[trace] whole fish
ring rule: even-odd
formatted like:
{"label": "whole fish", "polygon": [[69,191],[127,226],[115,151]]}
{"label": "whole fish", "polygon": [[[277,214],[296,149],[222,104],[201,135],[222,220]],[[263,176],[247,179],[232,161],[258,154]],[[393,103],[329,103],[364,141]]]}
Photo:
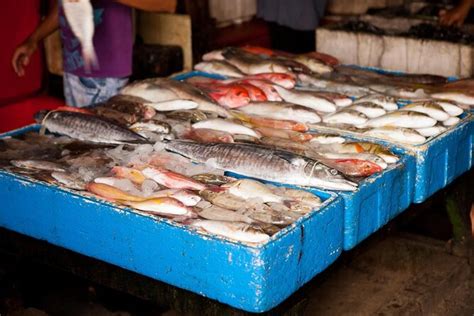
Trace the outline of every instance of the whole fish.
{"label": "whole fish", "polygon": [[122,166],[114,166],[111,171],[117,177],[128,179],[134,183],[136,184],[140,184],[141,185],[146,179],[146,178],[140,170],[132,168],[130,168]]}
{"label": "whole fish", "polygon": [[272,60],[267,60],[259,58],[254,55],[246,53],[236,49],[228,48],[222,54],[227,62],[235,66],[242,72],[250,75],[264,73],[291,73],[290,69],[286,66],[279,62]]}
{"label": "whole fish", "polygon": [[198,107],[198,103],[194,101],[190,100],[186,100],[182,99],[184,100],[173,100],[148,103],[144,104],[151,107],[155,109],[156,111],[163,112],[179,110],[186,110],[195,109]]}
{"label": "whole fish", "polygon": [[147,105],[148,101],[142,98],[136,96],[124,95],[119,94],[109,99],[104,103],[99,106],[103,107],[136,117],[137,120],[150,119],[155,116],[156,112],[153,108]]}
{"label": "whole fish", "polygon": [[111,200],[116,200],[137,201],[135,202],[142,201],[146,198],[134,195],[124,191],[111,185],[102,183],[91,182],[86,184],[85,188],[89,191],[104,198]]}
{"label": "whole fish", "polygon": [[[255,203],[252,202],[237,196],[224,191],[225,192],[217,192],[210,190],[203,190],[199,192],[203,198],[215,205],[221,207],[236,211],[251,209],[253,210]],[[263,200],[259,200],[258,204],[263,204]],[[266,205],[262,207],[267,207]]]}
{"label": "whole fish", "polygon": [[308,108],[290,103],[282,102],[253,102],[248,105],[239,108],[239,110],[247,114],[261,116],[273,119],[282,120],[290,118],[294,121],[305,123],[319,123],[321,119],[317,112]]}
{"label": "whole fish", "polygon": [[210,60],[208,61],[204,61],[199,63],[194,66],[194,69],[209,73],[221,75],[230,77],[234,77],[239,78],[244,76],[244,73],[238,69],[238,68],[224,60]]}
{"label": "whole fish", "polygon": [[294,121],[290,120],[280,120],[252,115],[237,111],[233,111],[232,114],[240,120],[248,123],[256,127],[264,127],[276,129],[291,130],[291,131],[304,132],[308,131],[308,126],[304,123]]}
{"label": "whole fish", "polygon": [[63,0],[62,5],[65,17],[74,35],[80,41],[85,73],[86,72],[90,72],[92,67],[98,68],[98,62],[93,43],[94,29],[94,19],[93,8],[89,0]]}
{"label": "whole fish", "polygon": [[319,97],[317,94],[313,94],[311,91],[295,90],[289,90],[279,86],[275,85],[276,90],[282,98],[284,100],[288,102],[296,104],[313,109],[317,111],[326,112],[332,112],[336,111],[336,105],[324,98]]}
{"label": "whole fish", "polygon": [[265,95],[266,99],[269,101],[282,101],[282,99],[276,90],[271,82],[263,80],[251,79],[235,79],[231,80],[226,80],[226,82],[241,84],[239,83],[244,83],[250,84],[262,90]]}
{"label": "whole fish", "polygon": [[205,184],[210,185],[215,185],[219,186],[235,180],[234,178],[221,175],[218,175],[210,173],[202,173],[204,174],[199,174],[192,176],[193,179]]}
{"label": "whole fish", "polygon": [[334,152],[318,152],[318,155],[327,159],[340,161],[349,160],[357,160],[368,161],[373,163],[377,165],[382,169],[386,169],[388,165],[387,164],[384,159],[376,155],[368,153],[362,152],[364,153],[354,153],[348,152],[344,153]]}
{"label": "whole fish", "polygon": [[357,189],[357,184],[346,179],[335,170],[328,167],[314,160],[285,151],[275,150],[264,146],[238,143],[228,144],[223,143],[203,144],[175,140],[167,143],[165,149],[182,155],[194,161],[205,163],[212,158],[214,167],[252,177],[270,181],[307,186],[314,186],[328,189],[341,190],[347,190],[351,191]]}
{"label": "whole fish", "polygon": [[441,125],[436,125],[432,127],[416,129],[417,132],[426,137],[429,137],[436,136],[440,134],[446,130],[447,128]]}
{"label": "whole fish", "polygon": [[362,125],[369,127],[377,127],[390,126],[406,128],[421,128],[430,127],[435,125],[437,121],[427,115],[421,113],[405,111],[394,111],[380,117],[374,118],[368,121]]}
{"label": "whole fish", "polygon": [[386,114],[386,110],[382,106],[375,103],[368,102],[364,102],[362,103],[357,103],[353,105],[346,108],[347,109],[354,110],[360,112],[364,114],[369,118],[373,118],[381,116],[385,114]]}
{"label": "whole fish", "polygon": [[436,92],[438,93],[434,93],[430,94],[431,97],[435,99],[452,101],[461,104],[473,106],[474,104],[474,95],[472,94],[467,94],[460,92]]}
{"label": "whole fish", "polygon": [[136,96],[144,99],[151,103],[178,100],[190,100],[196,102],[198,105],[198,109],[204,112],[208,112],[215,113],[220,116],[228,117],[229,115],[228,111],[217,104],[202,91],[190,84],[185,82],[181,82],[166,78],[153,78],[140,81],[136,81],[124,87],[120,92],[122,94]]}
{"label": "whole fish", "polygon": [[205,219],[221,221],[236,222],[254,223],[256,221],[245,215],[235,211],[220,207],[211,204],[209,207],[204,208],[200,208],[196,207],[195,212],[201,217]]}
{"label": "whole fish", "polygon": [[20,168],[32,170],[39,170],[52,171],[63,172],[67,171],[65,166],[58,163],[48,161],[40,160],[11,160],[10,163],[14,166]]}
{"label": "whole fish", "polygon": [[208,118],[206,114],[203,112],[199,110],[183,110],[181,111],[175,111],[168,113],[166,113],[166,117],[169,118],[179,120],[190,121],[191,123],[195,123],[204,120]]}
{"label": "whole fish", "polygon": [[169,124],[168,123],[154,120],[149,120],[151,121],[143,122],[145,121],[135,123],[129,127],[132,130],[138,133],[142,131],[148,131],[156,133],[164,134],[168,134],[171,132],[171,128]]}
{"label": "whole fish", "polygon": [[354,101],[354,104],[363,103],[368,102],[377,104],[382,106],[385,110],[389,111],[393,111],[398,109],[398,106],[395,98],[393,97],[380,94],[369,94],[359,98]]}
{"label": "whole fish", "polygon": [[388,163],[395,163],[399,160],[398,156],[397,156],[387,149],[381,145],[375,143],[365,142],[358,142],[356,143],[348,143],[340,146],[343,148],[347,150],[350,147],[354,147],[361,148],[366,152],[377,155],[378,156],[382,158]]}
{"label": "whole fish", "polygon": [[320,198],[314,194],[304,190],[300,189],[285,188],[283,193],[285,197],[286,197],[290,200],[295,200],[309,205],[313,208],[315,208],[321,206],[322,202]]}
{"label": "whole fish", "polygon": [[406,111],[410,111],[422,113],[426,114],[438,121],[444,121],[450,118],[450,115],[444,111],[444,109],[439,105],[433,102],[414,102],[403,107],[399,110]]}
{"label": "whole fish", "polygon": [[339,93],[350,96],[357,97],[365,96],[371,92],[369,88],[360,86],[337,82],[311,76],[304,74],[298,74],[298,81],[301,86],[310,88],[314,88],[317,90],[323,90],[323,91]]}
{"label": "whole fish", "polygon": [[312,136],[311,140],[309,142],[310,146],[312,144],[317,144],[315,145],[322,144],[340,144],[345,142],[346,140],[342,137],[338,135],[326,134],[311,134]]}
{"label": "whole fish", "polygon": [[179,201],[185,205],[186,206],[194,206],[198,204],[201,200],[201,197],[193,192],[188,190],[182,189],[165,189],[167,190],[163,190],[155,192],[154,192],[149,196],[146,198],[153,198],[170,197],[175,199]]}
{"label": "whole fish", "polygon": [[142,171],[143,175],[155,181],[160,184],[172,189],[179,189],[202,190],[206,189],[206,185],[203,184],[191,178],[185,176],[181,174],[173,172],[164,168],[158,167],[151,167],[151,166],[143,169]]}
{"label": "whole fish", "polygon": [[239,86],[245,89],[248,93],[251,101],[267,101],[267,98],[263,90],[258,87],[251,84],[247,82],[242,82],[244,83],[238,83],[238,87]]}
{"label": "whole fish", "polygon": [[195,214],[190,207],[185,206],[185,205],[176,199],[169,197],[161,197],[157,198],[154,198],[141,201],[131,201],[125,200],[120,202],[124,204],[145,212],[153,214],[171,216],[178,216],[187,217],[191,218],[196,217]]}
{"label": "whole fish", "polygon": [[202,90],[210,96],[210,97],[221,105],[228,108],[235,108],[243,106],[247,104],[251,101],[251,98],[248,91],[243,87],[239,85],[233,84],[226,84],[228,85],[220,84],[213,84],[211,85],[198,85]]}
{"label": "whole fish", "polygon": [[210,129],[217,130],[225,132],[232,134],[240,134],[247,135],[258,138],[261,136],[252,129],[247,127],[240,124],[235,123],[231,121],[220,119],[209,119],[211,120],[206,120],[196,123],[192,124],[193,129]]}
{"label": "whole fish", "polygon": [[262,199],[263,203],[272,202],[282,203],[285,200],[283,198],[275,194],[265,185],[257,181],[250,179],[241,179],[239,180],[222,185],[223,188],[226,188],[229,193],[244,199],[248,199],[257,198]]}
{"label": "whole fish", "polygon": [[364,114],[358,111],[353,110],[349,109],[344,109],[337,112],[327,115],[323,117],[323,122],[330,124],[341,124],[360,125],[365,123],[368,121],[368,117]]}
{"label": "whole fish", "polygon": [[203,230],[209,233],[218,235],[234,240],[253,244],[258,243],[262,243],[267,242],[270,238],[270,236],[257,226],[252,226],[251,224],[238,222],[219,221],[213,220],[196,220],[190,225]]}
{"label": "whole fish", "polygon": [[80,190],[85,190],[85,188],[86,184],[80,175],[75,173],[56,171],[55,171],[51,173],[51,175],[57,182],[66,187],[71,189]]}
{"label": "whole fish", "polygon": [[411,129],[398,127],[388,126],[383,127],[374,128],[363,132],[364,135],[371,136],[387,140],[390,140],[402,143],[416,145],[424,143],[427,139],[416,131]]}
{"label": "whole fish", "polygon": [[456,117],[451,117],[441,123],[445,126],[452,126],[456,124],[460,121],[460,118]]}
{"label": "whole fish", "polygon": [[51,132],[68,136],[75,139],[88,142],[110,144],[142,144],[150,142],[146,138],[126,128],[119,125],[92,115],[73,112],[59,111],[51,111],[46,114],[42,113],[38,113],[34,116],[41,124],[45,128]]}
{"label": "whole fish", "polygon": [[298,142],[305,142],[311,140],[313,137],[313,135],[308,133],[302,133],[289,130],[278,129],[266,127],[259,127],[254,129],[258,132],[263,136],[268,137],[276,137],[285,139],[289,139]]}
{"label": "whole fish", "polygon": [[455,104],[451,102],[442,100],[434,100],[434,102],[435,102],[442,107],[445,112],[452,116],[458,116],[462,114],[463,113],[463,109]]}
{"label": "whole fish", "polygon": [[339,171],[347,176],[358,177],[368,177],[383,170],[379,165],[373,162],[367,160],[361,159],[349,158],[351,157],[345,158],[331,159],[322,157],[318,155],[319,160],[323,162],[326,165]]}
{"label": "whole fish", "polygon": [[332,67],[318,60],[307,55],[298,55],[292,59],[304,65],[310,69],[313,73],[320,74],[331,72],[334,71]]}
{"label": "whole fish", "polygon": [[223,142],[230,143],[234,142],[234,138],[230,133],[223,131],[212,129],[200,128],[196,128],[198,129],[193,128],[186,134],[185,134],[183,138],[193,140],[199,142],[205,143],[214,142]]}
{"label": "whole fish", "polygon": [[319,97],[324,98],[335,104],[338,107],[346,107],[352,104],[353,102],[351,98],[345,95],[338,93],[323,91],[312,91],[312,94]]}
{"label": "whole fish", "polygon": [[296,83],[296,79],[294,75],[290,73],[257,73],[259,74],[250,75],[245,77],[246,80],[254,80],[252,79],[261,80],[265,80],[271,82],[275,84],[283,87],[287,89],[291,89],[295,87]]}

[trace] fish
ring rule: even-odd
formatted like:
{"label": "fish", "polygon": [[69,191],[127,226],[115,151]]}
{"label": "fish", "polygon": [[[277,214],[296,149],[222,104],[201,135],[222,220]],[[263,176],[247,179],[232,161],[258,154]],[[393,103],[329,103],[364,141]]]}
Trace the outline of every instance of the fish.
{"label": "fish", "polygon": [[213,174],[211,173],[202,173],[204,174],[199,174],[192,176],[193,179],[202,183],[209,185],[215,185],[220,186],[220,185],[228,183],[235,180],[234,178],[226,176]]}
{"label": "fish", "polygon": [[368,117],[364,114],[358,111],[353,110],[349,109],[344,109],[337,112],[327,115],[323,117],[323,122],[330,124],[341,124],[360,125],[365,123],[368,121]]}
{"label": "fish", "polygon": [[362,124],[366,127],[377,127],[390,126],[406,128],[421,128],[430,127],[435,125],[437,121],[429,116],[421,113],[405,111],[394,111],[380,117],[371,119],[364,124]]}
{"label": "fish", "polygon": [[160,197],[156,198],[147,199],[142,201],[130,201],[126,200],[120,201],[121,203],[132,207],[138,210],[153,214],[159,215],[172,216],[178,216],[182,217],[195,218],[196,216],[190,207],[186,206],[178,200],[170,197]]}
{"label": "fish", "polygon": [[429,116],[438,121],[444,121],[450,118],[450,115],[444,111],[444,110],[441,106],[436,103],[432,102],[415,102],[409,104],[405,106],[400,109],[402,111],[410,111],[422,113],[429,115]]}
{"label": "fish", "polygon": [[47,171],[66,172],[66,169],[67,170],[65,166],[58,163],[42,160],[11,160],[10,163],[14,166],[18,168],[33,170],[43,170]]}
{"label": "fish", "polygon": [[388,126],[382,126],[384,127],[373,128],[361,133],[364,135],[375,137],[387,140],[390,140],[402,143],[416,145],[423,144],[427,139],[416,131],[411,129],[398,127]]}
{"label": "fish", "polygon": [[398,109],[397,100],[393,97],[380,94],[369,94],[359,98],[354,101],[354,104],[363,103],[368,102],[377,104],[382,106],[385,110],[390,111],[394,111]]}
{"label": "fish", "polygon": [[222,53],[226,61],[236,67],[242,72],[249,75],[264,73],[291,73],[291,70],[280,62],[273,60],[259,58],[254,55],[246,53],[236,49],[232,48],[226,48]]}
{"label": "fish", "polygon": [[356,160],[367,161],[373,163],[377,165],[382,169],[386,169],[388,165],[387,164],[384,159],[374,154],[364,152],[360,153],[344,152],[346,153],[334,152],[318,152],[319,157],[324,157],[324,158],[336,161],[347,161]]}
{"label": "fish", "polygon": [[324,63],[317,59],[313,58],[312,58],[308,55],[298,55],[292,59],[304,65],[310,69],[313,73],[320,74],[328,73],[333,71],[334,70],[331,66]]}
{"label": "fish", "polygon": [[84,69],[86,73],[90,73],[91,68],[98,68],[99,65],[93,43],[94,29],[94,16],[92,4],[89,0],[63,0],[62,5],[65,17],[70,28],[75,37],[78,39],[81,45],[81,49],[84,65]]}
{"label": "fish", "polygon": [[313,94],[311,91],[293,90],[289,90],[279,86],[275,85],[274,87],[275,89],[285,101],[307,107],[317,111],[326,112],[334,112],[337,108],[335,104],[331,102],[326,99]]}
{"label": "fish", "polygon": [[169,197],[173,198],[179,201],[185,205],[186,206],[195,206],[201,201],[201,197],[193,192],[188,190],[182,189],[165,189],[167,190],[156,191],[158,192],[153,192],[148,198],[153,197],[151,198]]}
{"label": "fish", "polygon": [[[399,160],[398,156],[397,156],[383,146],[375,143],[365,142],[359,142],[355,143],[347,143],[347,146],[361,147],[364,151],[369,153],[374,154],[382,158],[388,163],[395,163]],[[342,148],[347,148],[345,143]]]}
{"label": "fish", "polygon": [[224,56],[222,54],[222,50],[220,49],[221,50],[216,50],[206,53],[202,56],[203,61],[221,60],[225,60]]}
{"label": "fish", "polygon": [[247,104],[251,101],[251,98],[248,91],[243,87],[239,85],[233,84],[215,84],[211,85],[198,85],[202,90],[210,96],[210,97],[221,105],[228,108],[235,108],[243,106]]}
{"label": "fish", "polygon": [[146,198],[134,195],[124,191],[111,185],[102,183],[91,182],[85,185],[86,190],[109,200],[120,200],[133,201],[137,202],[142,201]]}
{"label": "fish", "polygon": [[252,75],[249,75],[244,78],[247,80],[265,80],[273,83],[287,89],[292,89],[295,87],[296,83],[296,76],[290,73],[278,73],[272,72],[274,73],[260,73]]}
{"label": "fish", "polygon": [[241,174],[249,177],[295,185],[312,186],[328,189],[353,191],[357,188],[357,184],[344,178],[337,170],[332,169],[317,161],[285,151],[277,150],[262,145],[234,143],[232,144],[220,143],[202,144],[176,140],[172,140],[165,144],[166,150],[174,152],[186,157],[194,161],[204,163],[212,160],[213,167]]}
{"label": "fish", "polygon": [[220,119],[209,119],[211,120],[206,120],[193,124],[192,127],[194,129],[211,129],[226,132],[232,134],[239,134],[248,135],[253,137],[260,138],[260,135],[252,129],[243,125],[235,123],[231,121]]}
{"label": "fish", "polygon": [[128,114],[133,116],[137,118],[137,120],[150,119],[155,116],[156,112],[153,108],[147,105],[148,101],[144,99],[137,96],[125,95],[118,94],[112,97],[105,102],[99,105],[106,108],[115,110],[119,112]]}
{"label": "fish", "polygon": [[301,214],[296,213],[291,211],[286,207],[280,208],[277,206],[283,206],[280,204],[271,202],[269,204],[273,205],[274,208],[267,206],[262,209],[258,208],[251,208],[244,210],[238,211],[238,212],[248,216],[252,219],[265,224],[277,225],[283,227],[290,225],[301,217]]}
{"label": "fish", "polygon": [[196,128],[198,129],[193,128],[186,134],[185,134],[183,138],[205,143],[214,142],[220,142],[233,143],[234,141],[233,135],[227,132],[213,129],[201,128]]}
{"label": "fish", "polygon": [[370,94],[371,90],[369,88],[350,84],[344,83],[340,83],[333,81],[315,77],[304,74],[298,74],[298,83],[303,87],[310,88],[314,88],[318,90],[322,90],[328,92],[340,93],[346,95],[356,97],[366,96],[364,95]]}
{"label": "fish", "polygon": [[144,176],[155,181],[160,184],[172,189],[182,189],[199,190],[197,191],[203,190],[207,188],[207,186],[193,179],[180,174],[161,167],[154,167],[150,166],[143,169],[142,172]]}
{"label": "fish", "polygon": [[291,130],[291,131],[304,132],[308,131],[309,127],[304,123],[294,121],[290,120],[280,120],[246,114],[242,112],[237,111],[233,111],[232,114],[240,120],[248,123],[256,127],[264,127],[276,129]]}
{"label": "fish", "polygon": [[138,133],[141,131],[148,131],[156,133],[165,134],[169,134],[171,131],[171,127],[168,123],[154,120],[149,120],[151,121],[143,122],[145,121],[135,123],[129,127],[132,130]]}
{"label": "fish", "polygon": [[205,72],[213,74],[223,75],[224,76],[240,78],[246,75],[238,68],[224,60],[210,60],[204,61],[199,63],[194,66],[194,69]]}
{"label": "fish", "polygon": [[461,92],[457,92],[451,91],[453,92],[439,92],[430,94],[430,97],[436,99],[445,100],[455,102],[461,104],[473,106],[474,104],[474,95],[466,94]]}
{"label": "fish", "polygon": [[[229,209],[235,211],[247,209],[253,207],[252,203],[240,197],[229,193],[225,191],[219,192],[212,190],[207,189],[199,192],[200,195],[206,200],[217,206]],[[260,204],[264,203],[260,201]]]}
{"label": "fish", "polygon": [[146,179],[146,178],[140,170],[132,168],[121,166],[114,166],[111,170],[111,171],[116,177],[128,179],[134,183],[137,184],[141,185]]}
{"label": "fish", "polygon": [[110,108],[103,106],[95,106],[93,109],[93,113],[98,116],[114,122],[120,125],[121,125],[127,126],[135,123],[140,119],[136,115],[120,112]]}
{"label": "fish", "polygon": [[254,86],[257,87],[262,90],[265,95],[266,99],[269,101],[282,101],[282,99],[278,93],[273,86],[273,84],[268,81],[255,79],[235,79],[231,80],[227,80],[224,82],[234,83],[241,84],[239,83],[249,84]]}
{"label": "fish", "polygon": [[[338,107],[346,107],[352,104],[353,100],[349,97],[345,95],[338,93],[322,91],[312,91],[312,95],[319,97],[324,98],[335,104]],[[303,90],[305,89],[303,88],[299,88]]]}
{"label": "fish", "polygon": [[451,117],[441,123],[445,126],[452,126],[457,124],[460,120],[460,118],[456,117]]}
{"label": "fish", "polygon": [[246,215],[242,214],[238,212],[221,207],[217,206],[211,204],[211,205],[205,208],[200,208],[196,207],[194,210],[199,216],[205,219],[212,220],[232,222],[236,222],[255,223],[255,221]]}
{"label": "fish", "polygon": [[290,103],[284,102],[253,102],[248,105],[239,108],[239,110],[247,114],[261,116],[266,117],[271,119],[284,120],[290,118],[294,121],[304,123],[319,123],[321,119],[317,112],[312,109]]}
{"label": "fish", "polygon": [[342,137],[338,135],[326,134],[312,134],[311,133],[312,137],[309,141],[311,145],[312,143],[317,144],[341,144],[345,142],[346,140]]}
{"label": "fish", "polygon": [[426,137],[429,137],[436,136],[447,130],[447,128],[443,126],[439,125],[436,125],[432,127],[416,129],[417,132]]}
{"label": "fish", "polygon": [[196,102],[198,105],[197,109],[206,112],[215,113],[220,116],[227,117],[230,115],[227,110],[217,104],[202,91],[191,84],[166,78],[152,78],[130,83],[120,90],[120,94],[134,96],[142,98],[146,100],[150,103],[159,102],[178,100],[190,100]]}
{"label": "fish", "polygon": [[81,177],[79,174],[72,173],[68,172],[56,171],[52,171],[51,175],[56,181],[67,188],[71,189],[80,190],[85,190],[86,183],[85,182]]}
{"label": "fish", "polygon": [[186,100],[182,99],[178,100],[173,100],[148,103],[144,104],[153,108],[157,111],[162,112],[181,110],[186,110],[195,109],[199,106],[197,102],[191,100]]}
{"label": "fish", "polygon": [[443,110],[449,114],[451,116],[458,116],[462,114],[464,112],[463,109],[452,102],[443,100],[432,100],[436,103],[443,108]]}
{"label": "fish", "polygon": [[263,243],[267,242],[271,237],[263,231],[260,227],[256,226],[252,226],[251,224],[238,222],[219,221],[213,220],[196,220],[190,225],[203,230],[209,233],[218,235],[234,240],[254,244]]}
{"label": "fish", "polygon": [[220,187],[226,188],[229,193],[238,197],[245,199],[253,199],[257,198],[261,199],[263,203],[272,202],[281,203],[285,200],[283,198],[273,193],[268,187],[261,183],[255,180],[249,179],[241,179],[236,181],[224,184]]}
{"label": "fish", "polygon": [[181,110],[179,111],[174,111],[167,113],[166,112],[166,117],[172,119],[180,120],[189,121],[192,123],[195,123],[204,120],[208,118],[206,114],[203,112],[199,110]]}
{"label": "fish", "polygon": [[350,158],[351,157],[343,158],[343,157],[335,159],[325,158],[318,155],[319,160],[329,167],[333,168],[337,170],[347,176],[358,177],[367,177],[379,172],[381,172],[384,170],[379,165],[373,162],[362,159]]}
{"label": "fish", "polygon": [[149,140],[138,134],[124,127],[112,122],[105,120],[93,115],[74,112],[58,111],[51,111],[44,115],[40,114],[35,117],[40,121],[42,126],[51,132],[63,135],[86,142],[110,144],[144,144],[149,143]]}
{"label": "fish", "polygon": [[299,189],[285,188],[284,191],[283,195],[289,200],[295,200],[305,204],[309,205],[313,208],[315,208],[321,206],[322,202],[320,198],[314,194],[304,190]]}
{"label": "fish", "polygon": [[357,103],[353,105],[346,108],[344,109],[348,109],[357,111],[364,114],[369,118],[373,118],[381,116],[387,113],[383,106],[379,105],[375,103],[368,102],[365,102],[361,103]]}
{"label": "fish", "polygon": [[269,137],[276,137],[285,139],[289,139],[298,142],[304,142],[309,141],[312,139],[313,135],[308,133],[302,133],[289,130],[278,129],[266,127],[258,127],[254,129],[262,135],[262,136]]}

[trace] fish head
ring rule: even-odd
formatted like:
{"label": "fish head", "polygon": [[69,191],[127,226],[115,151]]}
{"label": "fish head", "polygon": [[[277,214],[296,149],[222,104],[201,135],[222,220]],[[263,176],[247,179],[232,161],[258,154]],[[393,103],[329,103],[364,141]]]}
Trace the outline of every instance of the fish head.
{"label": "fish head", "polygon": [[43,120],[50,111],[48,110],[40,110],[34,114],[34,120],[39,124],[41,124]]}
{"label": "fish head", "polygon": [[324,189],[346,191],[356,191],[358,184],[349,180],[345,178],[341,172],[334,168],[331,168],[321,163],[314,161],[306,165],[304,170],[306,175],[310,176],[312,185],[324,188]]}
{"label": "fish head", "polygon": [[228,106],[233,108],[243,106],[248,104],[251,100],[250,96],[248,92],[245,88],[237,86],[235,86],[229,89],[228,89],[226,93],[224,94],[223,98]]}

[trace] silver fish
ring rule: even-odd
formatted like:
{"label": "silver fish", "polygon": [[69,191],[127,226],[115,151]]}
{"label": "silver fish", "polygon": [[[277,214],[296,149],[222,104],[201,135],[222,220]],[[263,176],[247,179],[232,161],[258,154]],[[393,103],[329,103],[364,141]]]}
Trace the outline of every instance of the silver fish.
{"label": "silver fish", "polygon": [[71,173],[69,172],[55,171],[51,173],[51,175],[57,182],[68,188],[72,189],[81,190],[85,190],[86,183],[79,174]]}
{"label": "silver fish", "polygon": [[464,94],[460,92],[441,92],[437,93],[434,93],[430,95],[432,98],[436,99],[452,101],[461,104],[474,106],[474,96],[466,94]]}
{"label": "silver fish", "polygon": [[433,102],[414,102],[403,107],[399,110],[406,111],[410,111],[422,113],[426,114],[438,121],[444,121],[450,118],[450,115],[444,111],[444,109],[439,105]]}
{"label": "silver fish", "polygon": [[299,90],[293,89],[289,90],[284,88],[277,85],[273,85],[275,89],[284,101],[300,105],[318,111],[329,113],[336,111],[337,107],[334,103],[313,93],[310,91]]}
{"label": "silver fish", "polygon": [[267,186],[262,183],[255,180],[249,179],[241,179],[236,181],[225,184],[222,187],[227,189],[229,193],[244,199],[258,198],[262,199],[263,203],[272,202],[282,203],[285,199],[273,193]]}
{"label": "silver fish", "polygon": [[261,136],[252,129],[243,125],[235,123],[231,121],[220,119],[209,119],[211,120],[206,120],[195,123],[192,126],[193,129],[210,129],[222,131],[227,132],[231,134],[238,134],[247,135],[258,138]]}
{"label": "silver fish", "polygon": [[182,155],[194,161],[205,163],[211,160],[213,166],[219,169],[235,172],[244,175],[265,180],[297,185],[321,187],[321,188],[337,190],[347,190],[351,191],[357,189],[357,184],[346,179],[336,170],[332,169],[317,161],[285,151],[276,150],[263,146],[251,144],[231,143],[214,143],[202,144],[190,142],[174,140],[166,143],[166,149]]}
{"label": "silver fish", "polygon": [[249,75],[265,73],[291,73],[290,69],[286,66],[280,62],[273,60],[268,60],[260,58],[258,56],[241,51],[241,50],[230,47],[225,49],[222,54],[227,62],[235,66],[242,72]]}
{"label": "silver fish", "polygon": [[264,233],[262,229],[257,226],[252,226],[251,224],[239,222],[233,222],[210,220],[195,220],[191,225],[191,226],[199,228],[209,233],[223,236],[233,240],[250,243],[262,243],[267,242],[270,238],[269,234]]}
{"label": "silver fish", "polygon": [[446,127],[440,125],[436,125],[432,127],[416,129],[417,132],[426,137],[430,137],[439,135],[447,129]]}
{"label": "silver fish", "polygon": [[372,127],[392,126],[396,127],[411,128],[421,128],[430,127],[435,125],[437,121],[427,115],[421,113],[405,111],[395,111],[380,117],[374,118],[366,122],[363,126]]}
{"label": "silver fish", "polygon": [[292,59],[304,65],[309,68],[312,72],[319,74],[327,73],[333,71],[333,67],[330,66],[314,58],[309,57],[304,55],[299,55],[292,58]]}
{"label": "silver fish", "polygon": [[111,122],[92,115],[75,112],[59,111],[51,111],[41,118],[42,114],[38,114],[37,119],[41,119],[41,125],[51,132],[68,136],[83,141],[108,144],[141,144],[150,142],[146,138],[126,128]]}
{"label": "silver fish", "polygon": [[435,102],[442,107],[445,112],[452,116],[458,116],[462,114],[463,113],[463,109],[452,102],[441,100],[434,100],[434,102]]}
{"label": "silver fish", "polygon": [[380,105],[375,103],[367,102],[360,102],[362,103],[357,103],[351,106],[346,108],[347,109],[355,110],[364,114],[369,118],[373,118],[381,116],[385,114],[386,114],[386,110]]}
{"label": "silver fish", "polygon": [[231,77],[240,78],[244,76],[243,72],[233,65],[223,60],[214,60],[210,61],[206,61],[195,64],[194,69],[209,73],[221,75]]}
{"label": "silver fish", "polygon": [[41,160],[11,160],[10,163],[16,167],[25,169],[34,170],[42,170],[51,171],[64,172],[67,170],[66,169],[63,165],[53,162]]}
{"label": "silver fish", "polygon": [[359,97],[364,96],[370,93],[370,89],[360,86],[336,82],[311,76],[304,74],[298,74],[298,81],[300,85],[309,88],[313,88],[317,90],[339,93],[355,97]]}
{"label": "silver fish", "polygon": [[130,95],[140,97],[152,103],[157,103],[166,101],[183,100],[190,100],[198,104],[198,109],[205,112],[217,113],[219,116],[228,117],[230,116],[227,110],[216,103],[211,99],[201,90],[188,83],[165,78],[153,78],[134,82],[124,87],[120,93],[126,95]]}
{"label": "silver fish", "polygon": [[393,111],[398,109],[397,100],[393,97],[380,94],[370,94],[361,97],[354,101],[354,104],[369,102],[377,104],[382,106],[385,110],[389,111]]}
{"label": "silver fish", "polygon": [[385,127],[374,128],[363,132],[364,135],[371,136],[383,139],[395,141],[402,143],[411,144],[415,145],[424,143],[426,140],[426,138],[418,133],[417,131],[405,128],[397,127],[383,126]]}
{"label": "silver fish", "polygon": [[317,112],[309,108],[303,106],[299,106],[291,103],[283,102],[253,102],[248,105],[239,108],[239,110],[247,114],[256,115],[278,120],[286,120],[290,119],[297,122],[306,123],[319,123],[321,119]]}
{"label": "silver fish", "polygon": [[130,129],[138,133],[141,131],[148,131],[152,132],[165,134],[169,134],[171,130],[171,128],[169,124],[165,122],[155,121],[150,121],[148,122],[138,122],[130,126]]}
{"label": "silver fish", "polygon": [[63,8],[66,19],[73,33],[81,44],[82,55],[84,63],[84,69],[87,73],[91,71],[91,67],[98,68],[98,62],[95,50],[93,45],[94,27],[94,23],[93,8],[89,0],[63,0]]}
{"label": "silver fish", "polygon": [[349,109],[343,109],[343,110],[333,113],[323,117],[323,122],[330,124],[341,124],[360,125],[366,123],[368,119],[366,115],[358,111],[353,110]]}
{"label": "silver fish", "polygon": [[451,126],[457,124],[460,120],[460,118],[456,117],[451,117],[441,123],[445,126]]}
{"label": "silver fish", "polygon": [[237,222],[254,223],[255,221],[246,215],[224,208],[213,205],[208,206],[210,207],[203,208],[195,207],[194,209],[197,214],[201,217],[205,219],[222,221]]}

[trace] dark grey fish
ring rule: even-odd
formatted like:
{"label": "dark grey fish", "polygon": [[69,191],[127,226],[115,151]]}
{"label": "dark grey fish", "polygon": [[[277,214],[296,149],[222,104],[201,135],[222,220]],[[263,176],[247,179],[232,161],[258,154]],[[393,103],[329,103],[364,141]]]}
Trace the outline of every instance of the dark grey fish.
{"label": "dark grey fish", "polygon": [[51,111],[45,115],[41,122],[42,126],[51,132],[68,136],[75,139],[88,142],[110,144],[138,144],[149,143],[149,140],[136,133],[131,131],[127,128],[93,115],[74,112],[62,111]]}

